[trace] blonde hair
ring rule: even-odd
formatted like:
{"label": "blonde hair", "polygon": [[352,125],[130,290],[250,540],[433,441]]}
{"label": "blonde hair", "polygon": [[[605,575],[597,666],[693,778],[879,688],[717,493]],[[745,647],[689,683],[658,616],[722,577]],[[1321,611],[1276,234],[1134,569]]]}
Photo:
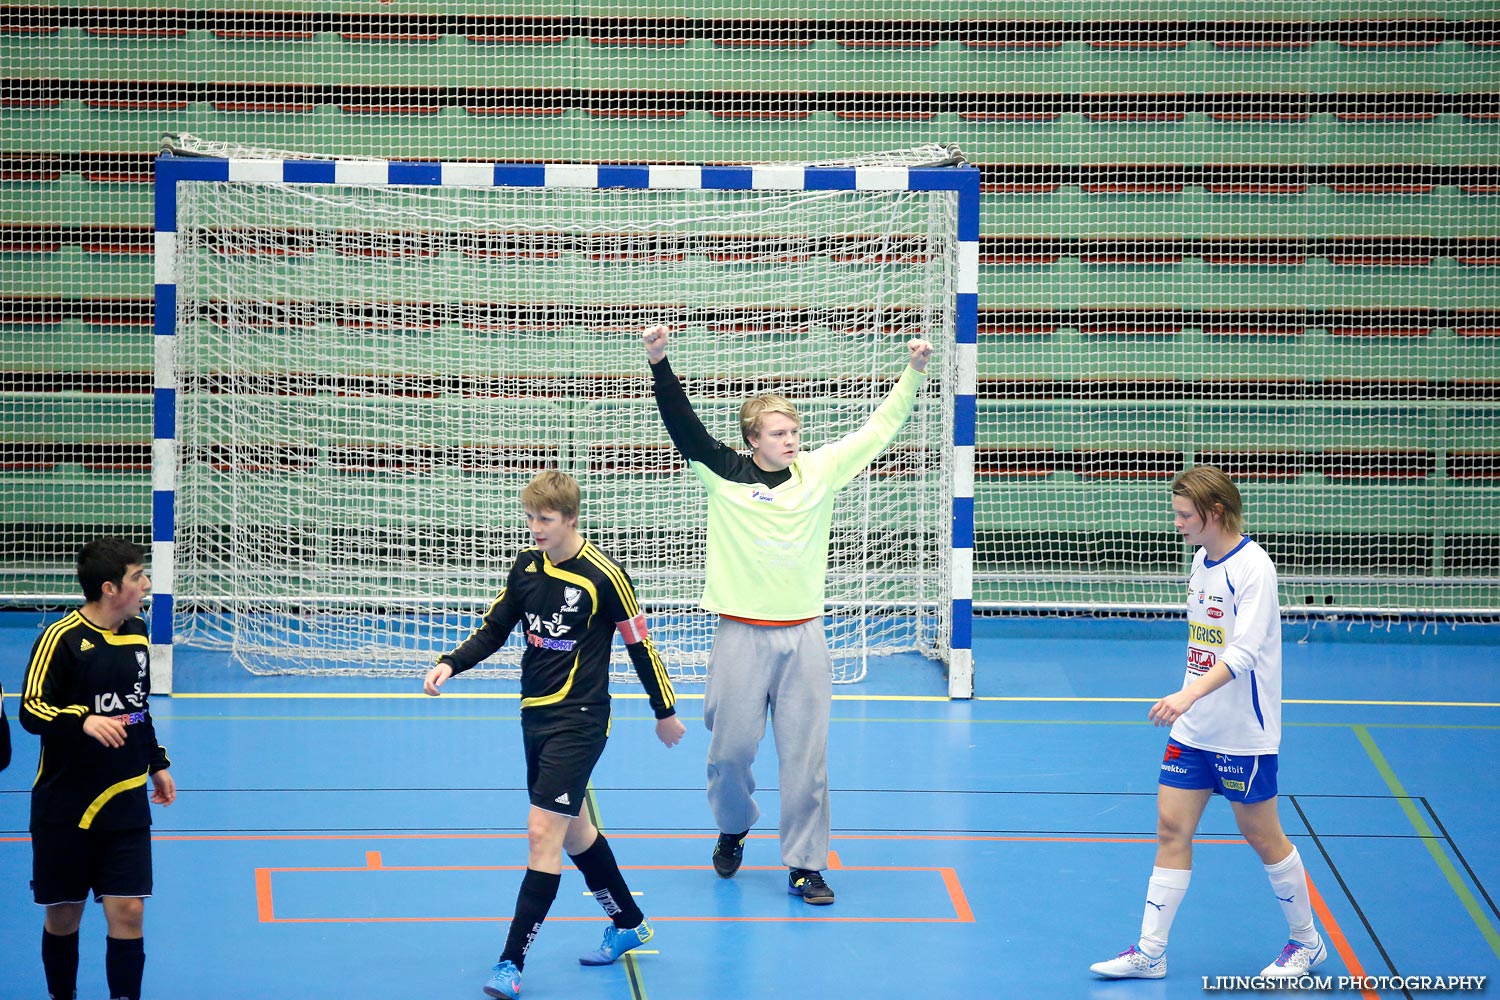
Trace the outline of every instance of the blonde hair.
{"label": "blonde hair", "polygon": [[577,518],[580,505],[580,487],[573,477],[557,470],[546,470],[534,477],[521,493],[522,508],[533,511],[552,511],[571,518]]}
{"label": "blonde hair", "polygon": [[1234,483],[1223,471],[1211,465],[1200,465],[1186,469],[1175,477],[1172,484],[1172,495],[1186,497],[1193,505],[1197,514],[1207,522],[1216,512],[1220,515],[1223,527],[1230,534],[1241,534],[1243,519],[1243,504],[1240,492]]}
{"label": "blonde hair", "polygon": [[760,434],[765,415],[769,413],[782,413],[794,420],[799,427],[801,423],[800,415],[795,405],[786,397],[772,393],[765,393],[750,398],[741,406],[739,415],[741,432],[744,442],[749,445],[751,436]]}

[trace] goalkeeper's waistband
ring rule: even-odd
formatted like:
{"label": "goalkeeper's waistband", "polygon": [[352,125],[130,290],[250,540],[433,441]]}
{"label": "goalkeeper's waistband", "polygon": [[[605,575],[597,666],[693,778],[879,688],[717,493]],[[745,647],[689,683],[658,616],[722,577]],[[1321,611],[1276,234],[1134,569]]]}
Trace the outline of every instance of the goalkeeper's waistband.
{"label": "goalkeeper's waistband", "polygon": [[817,616],[793,620],[766,620],[750,618],[721,613],[720,617],[749,625],[765,627],[789,627],[803,624],[814,620]]}

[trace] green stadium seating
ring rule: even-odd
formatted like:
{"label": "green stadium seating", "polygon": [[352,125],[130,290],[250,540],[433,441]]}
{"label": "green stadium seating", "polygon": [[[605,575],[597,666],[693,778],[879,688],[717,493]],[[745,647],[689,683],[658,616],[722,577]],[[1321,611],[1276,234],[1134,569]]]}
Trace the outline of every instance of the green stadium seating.
{"label": "green stadium seating", "polygon": [[[1107,8],[1072,0],[894,3],[889,0],[830,0],[804,16],[827,30],[801,44],[741,44],[751,37],[671,26],[788,18],[781,0],[717,3],[658,0],[592,5],[589,30],[573,30],[576,4],[545,0],[524,9],[533,26],[509,39],[491,27],[495,4],[435,0],[416,12],[373,0],[241,0],[233,10],[269,18],[232,31],[215,0],[119,0],[104,20],[86,3],[61,5],[55,31],[13,7],[0,46],[0,400],[0,519],[25,540],[78,525],[147,525],[149,474],[153,193],[143,164],[164,131],[323,154],[458,160],[737,161],[830,158],[935,140],[957,142],[992,181],[983,199],[978,510],[977,601],[1020,599],[1004,573],[1057,547],[1145,540],[1164,579],[1181,571],[1161,503],[1164,479],[1185,462],[1214,460],[1235,472],[1285,568],[1311,574],[1295,544],[1410,583],[1339,584],[1338,601],[1497,606],[1492,584],[1437,592],[1423,576],[1492,576],[1500,541],[1500,252],[1500,179],[1458,180],[1451,167],[1500,168],[1499,55],[1483,4],[1366,0],[1287,5],[1263,16],[1241,0],[1120,0]],[[572,430],[554,459],[588,475],[655,475],[673,463],[647,400],[560,404],[546,416]],[[1314,180],[1248,181],[1233,194],[1180,173],[1227,166],[1322,169]],[[1079,173],[1006,190],[1007,171],[1026,166],[1162,168],[1163,183]],[[53,580],[28,541],[0,563],[11,590]],[[1059,32],[1042,40],[954,34],[977,17]],[[254,26],[295,15],[324,18],[307,30],[257,34]],[[636,92],[632,102],[612,107],[557,95]],[[1069,516],[1068,537],[1048,536],[1039,509]],[[1058,583],[1057,600],[1097,600],[1100,590]],[[891,26],[918,21],[931,33],[899,44]],[[781,351],[812,363],[814,331]],[[602,429],[629,428],[617,453],[599,444]],[[1168,605],[1180,599],[1174,583],[1142,589]],[[733,280],[724,267],[701,265],[698,281]],[[1061,575],[1085,565],[1080,555],[1057,553]],[[101,487],[120,498],[91,508]],[[559,349],[584,349],[558,329]]]}

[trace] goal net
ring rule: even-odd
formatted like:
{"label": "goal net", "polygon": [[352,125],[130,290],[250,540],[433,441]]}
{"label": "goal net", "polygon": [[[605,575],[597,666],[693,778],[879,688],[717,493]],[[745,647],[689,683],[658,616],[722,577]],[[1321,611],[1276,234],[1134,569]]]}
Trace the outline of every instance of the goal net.
{"label": "goal net", "polygon": [[[538,470],[559,467],[582,483],[581,531],[630,571],[663,657],[681,679],[701,678],[713,620],[696,606],[703,587],[706,505],[702,489],[668,439],[655,408],[640,330],[658,322],[673,326],[672,361],[711,434],[738,443],[737,406],[747,395],[770,390],[792,397],[803,413],[805,446],[815,447],[860,427],[905,366],[907,338],[923,335],[937,345],[928,383],[900,437],[840,496],[832,531],[827,623],[839,681],[858,680],[870,656],[909,651],[945,659],[953,638],[955,321],[960,254],[956,189],[916,190],[905,168],[618,168],[223,161],[225,179],[177,183],[169,261],[176,312],[157,382],[175,389],[175,434],[158,434],[158,462],[172,466],[169,606],[173,641],[222,648],[254,673],[413,673],[459,643],[479,622],[519,550],[529,545],[518,493]],[[522,646],[514,639],[480,669],[514,674]],[[910,170],[911,178],[973,169]],[[615,671],[630,673],[617,642]]]}

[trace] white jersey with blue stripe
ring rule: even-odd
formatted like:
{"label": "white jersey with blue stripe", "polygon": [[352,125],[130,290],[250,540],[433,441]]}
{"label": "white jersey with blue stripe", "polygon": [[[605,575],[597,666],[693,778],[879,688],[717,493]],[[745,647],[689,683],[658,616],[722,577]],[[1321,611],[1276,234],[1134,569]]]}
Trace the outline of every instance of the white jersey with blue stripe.
{"label": "white jersey with blue stripe", "polygon": [[1254,755],[1278,752],[1281,730],[1282,665],[1278,581],[1275,567],[1265,551],[1246,535],[1226,557],[1212,562],[1201,548],[1195,555],[1189,580],[1187,666],[1184,687],[1206,673],[1218,660],[1226,664],[1234,680],[1198,700],[1172,727],[1171,737],[1187,745],[1216,753]]}

